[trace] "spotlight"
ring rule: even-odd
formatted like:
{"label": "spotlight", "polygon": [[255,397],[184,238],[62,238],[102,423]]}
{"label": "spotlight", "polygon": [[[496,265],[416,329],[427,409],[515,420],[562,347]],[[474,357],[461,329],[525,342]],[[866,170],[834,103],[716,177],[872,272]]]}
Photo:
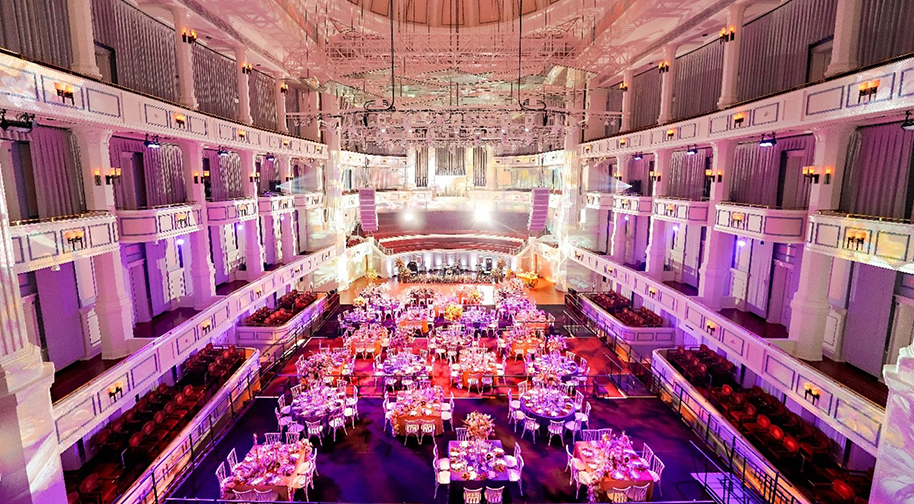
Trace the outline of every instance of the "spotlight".
{"label": "spotlight", "polygon": [[404,213],[403,217],[405,221],[413,221],[415,217],[413,213],[409,211],[408,211]]}
{"label": "spotlight", "polygon": [[19,114],[15,119],[11,120],[6,118],[6,109],[0,111],[0,129],[7,131],[7,130],[19,133],[29,133],[32,131],[34,122],[35,115],[26,113]]}
{"label": "spotlight", "polygon": [[626,215],[624,218],[624,221],[628,222],[629,220],[629,216]]}
{"label": "spotlight", "polygon": [[220,157],[225,157],[229,155],[229,152],[223,147],[219,147],[217,151],[217,155]]}
{"label": "spotlight", "polygon": [[639,160],[639,161],[643,159],[643,154],[642,152],[638,152],[633,155],[633,159],[635,160]]}
{"label": "spotlight", "polygon": [[737,246],[739,247],[743,247],[746,245],[746,241],[743,239],[741,239],[737,241]]}
{"label": "spotlight", "polygon": [[475,220],[478,222],[488,222],[490,217],[489,212],[485,209],[481,208],[477,208],[474,213]]}
{"label": "spotlight", "polygon": [[910,110],[906,112],[905,120],[901,123],[901,128],[906,131],[914,131],[914,118],[912,118],[912,113]]}
{"label": "spotlight", "polygon": [[161,144],[157,135],[151,138],[150,139],[149,134],[146,134],[144,144],[145,147],[151,149],[157,149],[161,148]]}
{"label": "spotlight", "polygon": [[759,143],[759,147],[764,148],[768,148],[777,145],[776,137],[774,133],[772,133],[771,137],[767,139],[763,133]]}
{"label": "spotlight", "polygon": [[268,154],[265,156],[265,160],[268,161],[272,162],[275,161],[275,156],[272,154]]}
{"label": "spotlight", "polygon": [[184,244],[184,239],[182,238],[178,238],[176,241],[176,245],[181,246]]}
{"label": "spotlight", "polygon": [[678,232],[679,230],[679,225],[677,224],[675,224],[672,229],[673,229],[674,232]]}
{"label": "spotlight", "polygon": [[694,145],[690,147],[689,147],[687,151],[686,152],[687,155],[695,155],[698,153],[698,149],[696,145],[695,147]]}

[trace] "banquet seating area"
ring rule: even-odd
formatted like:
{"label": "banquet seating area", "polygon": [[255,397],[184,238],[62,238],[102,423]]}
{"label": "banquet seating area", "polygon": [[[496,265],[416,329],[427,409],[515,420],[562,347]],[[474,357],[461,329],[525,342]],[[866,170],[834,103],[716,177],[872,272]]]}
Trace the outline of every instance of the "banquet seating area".
{"label": "banquet seating area", "polygon": [[661,317],[651,310],[644,306],[634,309],[631,308],[632,302],[620,294],[613,291],[607,291],[609,292],[593,294],[589,296],[596,304],[621,321],[624,325],[632,327],[662,327],[663,321]]}

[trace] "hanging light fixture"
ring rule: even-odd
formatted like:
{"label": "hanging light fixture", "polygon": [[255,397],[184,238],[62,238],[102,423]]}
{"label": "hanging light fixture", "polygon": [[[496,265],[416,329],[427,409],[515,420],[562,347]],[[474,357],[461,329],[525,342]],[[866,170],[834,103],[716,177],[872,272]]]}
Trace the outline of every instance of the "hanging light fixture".
{"label": "hanging light fixture", "polygon": [[770,138],[766,138],[763,133],[759,143],[759,147],[763,148],[767,148],[772,147],[777,145],[776,135],[773,132]]}
{"label": "hanging light fixture", "polygon": [[14,119],[7,119],[6,115],[7,111],[4,109],[0,111],[0,129],[7,131],[7,130],[20,133],[29,133],[33,130],[35,114],[21,113]]}
{"label": "hanging light fixture", "polygon": [[906,131],[914,131],[914,118],[912,118],[912,112],[910,111],[906,111],[905,120],[901,123],[901,128]]}
{"label": "hanging light fixture", "polygon": [[159,139],[158,135],[154,136],[150,138],[149,134],[146,134],[144,144],[145,147],[151,149],[157,149],[161,148],[161,143]]}
{"label": "hanging light fixture", "polygon": [[698,153],[698,149],[697,145],[692,145],[694,146],[691,146],[687,149],[686,154],[690,156],[695,155]]}

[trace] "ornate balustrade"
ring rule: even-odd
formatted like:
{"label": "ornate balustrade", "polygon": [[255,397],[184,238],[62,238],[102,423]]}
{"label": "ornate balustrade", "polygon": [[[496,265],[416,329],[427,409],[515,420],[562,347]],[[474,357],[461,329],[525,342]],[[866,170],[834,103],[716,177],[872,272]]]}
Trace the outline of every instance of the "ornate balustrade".
{"label": "ornate balustrade", "polygon": [[614,204],[614,195],[611,193],[587,192],[585,196],[586,207],[590,209],[604,210],[613,208]]}
{"label": "ornate balustrade", "polygon": [[816,252],[840,258],[904,272],[909,274],[914,273],[914,222],[906,220],[858,215],[831,211],[820,211],[810,216],[805,248]]}
{"label": "ornate balustrade", "polygon": [[260,327],[239,325],[235,330],[234,343],[240,346],[255,348],[260,352],[262,361],[266,363],[274,360],[275,352],[280,352],[294,342],[297,338],[310,324],[314,322],[325,309],[327,302],[327,296],[321,296],[284,324],[277,326]]}
{"label": "ornate balustrade", "polygon": [[19,221],[11,223],[10,230],[15,269],[17,274],[71,262],[76,259],[90,257],[119,250],[119,242],[116,217],[108,212],[91,212],[77,215],[60,217],[44,220]]}
{"label": "ornate balustrade", "polygon": [[651,216],[657,219],[665,221],[683,224],[699,224],[703,225],[707,224],[709,209],[709,202],[696,200],[672,198],[666,197],[658,197],[653,200],[652,212]]}
{"label": "ornate balustrade", "polygon": [[257,198],[240,198],[231,200],[207,202],[206,206],[208,225],[215,226],[233,224],[250,220],[256,219],[258,215],[259,203]]}
{"label": "ornate balustrade", "polygon": [[668,327],[632,327],[625,324],[589,299],[581,298],[581,311],[589,317],[603,330],[615,335],[630,344],[637,347],[649,346],[654,348],[662,346],[672,346],[675,341],[675,329]]}
{"label": "ornate balustrade", "polygon": [[263,196],[258,198],[258,211],[261,216],[277,216],[292,213],[295,208],[295,196],[291,195],[273,195],[269,196]]}
{"label": "ornate balustrade", "polygon": [[321,192],[309,192],[311,193],[294,194],[294,204],[295,208],[310,210],[311,209],[322,208],[324,203],[324,194]]}
{"label": "ornate balustrade", "polygon": [[802,243],[806,240],[804,234],[806,226],[807,209],[781,209],[764,206],[727,202],[716,204],[715,213],[714,230],[754,239],[771,241],[778,243]]}
{"label": "ornate balustrade", "polygon": [[618,194],[613,194],[613,204],[612,208],[614,212],[631,215],[640,216],[650,216],[652,212],[653,202],[653,198],[649,196],[645,196]]}
{"label": "ornate balustrade", "polygon": [[120,239],[124,243],[145,243],[187,234],[200,230],[201,206],[197,204],[178,204],[132,210],[116,210]]}

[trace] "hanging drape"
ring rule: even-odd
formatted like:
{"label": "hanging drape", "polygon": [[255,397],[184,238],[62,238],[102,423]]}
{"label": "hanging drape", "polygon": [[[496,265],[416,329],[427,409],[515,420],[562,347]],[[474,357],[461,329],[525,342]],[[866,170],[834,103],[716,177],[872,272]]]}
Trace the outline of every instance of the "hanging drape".
{"label": "hanging drape", "polygon": [[686,151],[676,151],[671,154],[669,181],[667,186],[668,196],[700,200],[704,197],[705,172],[713,151],[709,148],[700,148],[696,154],[689,155]]}
{"label": "hanging drape", "polygon": [[837,0],[791,0],[772,11],[745,25],[742,32],[738,89],[739,101],[746,101],[797,87],[805,83],[807,78],[809,46],[833,36],[836,13]]}
{"label": "hanging drape", "polygon": [[780,206],[787,208],[803,208],[808,207],[809,181],[803,177],[801,171],[793,173],[785,173],[785,177],[792,177],[792,180],[780,180],[780,171],[785,153],[791,151],[803,151],[803,159],[800,166],[811,166],[814,162],[815,139],[811,134],[793,137],[777,139],[777,145],[767,148],[760,148],[757,141],[739,144],[735,149],[734,162],[730,176],[731,180],[729,199],[736,202],[773,206],[778,206],[778,184],[790,183],[795,188],[795,201],[782,201]]}
{"label": "hanging drape", "polygon": [[652,68],[646,71],[634,76],[630,89],[632,96],[632,129],[638,129],[657,125],[660,110],[661,76],[657,68]]}
{"label": "hanging drape", "polygon": [[673,118],[678,120],[697,116],[718,110],[717,104],[720,94],[723,71],[723,53],[724,45],[716,41],[708,44],[677,58],[674,85]]}
{"label": "hanging drape", "polygon": [[648,177],[649,171],[653,169],[653,154],[644,154],[642,159],[638,160],[633,157],[629,158],[628,167],[628,176],[623,180],[632,186],[627,192],[648,196],[652,196],[652,185]]}
{"label": "hanging drape", "polygon": [[258,170],[261,176],[259,183],[259,193],[262,193],[271,189],[271,181],[278,181],[282,182],[279,175],[275,159],[271,161],[264,158],[257,161]]}
{"label": "hanging drape", "polygon": [[123,169],[121,178],[114,188],[116,208],[133,209],[137,208],[135,180],[132,174],[126,172],[133,167],[122,165],[123,153],[136,153],[141,154],[145,187],[139,188],[146,195],[146,207],[181,203],[186,201],[183,173],[183,164],[181,151],[178,146],[164,143],[160,149],[150,149],[144,146],[143,141],[119,137],[112,137],[109,143],[109,155],[111,166]]}
{"label": "hanging drape", "polygon": [[914,3],[910,0],[868,0],[862,3],[862,8],[859,40],[858,45],[858,64],[865,66],[880,62],[897,56],[914,52],[914,30],[911,25],[911,21],[914,17]]}
{"label": "hanging drape", "polygon": [[275,91],[275,79],[261,72],[254,70],[249,75],[249,89],[251,112],[254,126],[268,129],[275,130],[277,126]]}
{"label": "hanging drape", "polygon": [[177,98],[176,59],[174,37],[174,30],[151,17],[123,0],[92,0],[92,18],[94,34],[97,42],[113,49],[114,54],[117,83],[122,86],[174,102]]}
{"label": "hanging drape", "polygon": [[39,218],[45,218],[82,213],[85,209],[85,202],[77,148],[72,136],[68,130],[36,125],[28,135],[16,135],[4,132],[4,137],[27,142],[35,184],[35,194]]}
{"label": "hanging drape", "polygon": [[223,201],[243,197],[244,193],[242,185],[242,178],[240,157],[237,153],[231,152],[221,156],[215,150],[204,150],[204,157],[209,160],[210,172],[210,180],[212,191],[212,199],[215,201]]}
{"label": "hanging drape", "polygon": [[487,176],[486,172],[488,163],[488,157],[486,148],[482,147],[474,147],[472,152],[473,160],[473,185],[476,187],[484,187],[486,184]]}
{"label": "hanging drape", "polygon": [[0,4],[0,46],[13,52],[19,53],[28,58],[69,69],[71,62],[71,49],[67,0],[2,0]]}
{"label": "hanging drape", "polygon": [[235,62],[199,44],[194,44],[193,49],[194,91],[201,111],[233,120],[236,118],[237,105],[235,101],[237,97],[237,79]]}
{"label": "hanging drape", "polygon": [[914,132],[902,130],[897,122],[860,128],[855,132],[849,145],[842,188],[840,209],[847,212],[867,215],[902,218],[911,218],[912,150],[914,146]]}

